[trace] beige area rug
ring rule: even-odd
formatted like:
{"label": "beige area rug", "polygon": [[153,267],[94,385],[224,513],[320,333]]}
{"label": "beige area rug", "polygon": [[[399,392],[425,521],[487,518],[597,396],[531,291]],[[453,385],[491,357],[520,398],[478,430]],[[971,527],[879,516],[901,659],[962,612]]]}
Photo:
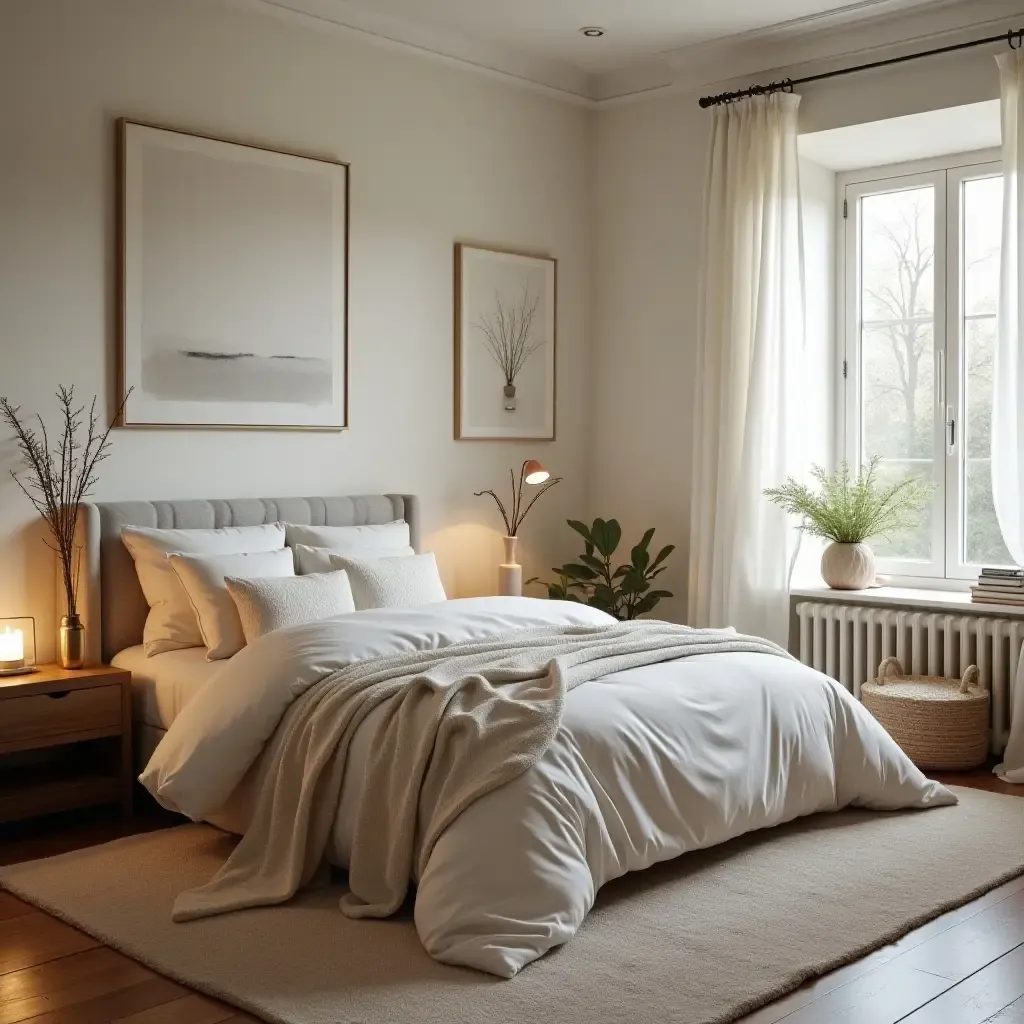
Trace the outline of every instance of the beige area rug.
{"label": "beige area rug", "polygon": [[351,922],[336,909],[337,889],[307,893],[290,904],[176,925],[169,918],[176,893],[209,878],[228,853],[233,840],[207,826],[188,825],[0,870],[3,886],[169,976],[268,1019],[289,1024],[416,1024],[429,1021],[474,1024],[604,1024],[639,1021],[687,1024],[728,1021],[791,990],[808,978],[852,960],[1024,871],[1024,800],[958,788],[959,807],[894,814],[851,812],[819,816],[760,833],[623,878],[602,889],[597,905],[575,939],[508,981],[435,963],[424,953],[410,919]]}

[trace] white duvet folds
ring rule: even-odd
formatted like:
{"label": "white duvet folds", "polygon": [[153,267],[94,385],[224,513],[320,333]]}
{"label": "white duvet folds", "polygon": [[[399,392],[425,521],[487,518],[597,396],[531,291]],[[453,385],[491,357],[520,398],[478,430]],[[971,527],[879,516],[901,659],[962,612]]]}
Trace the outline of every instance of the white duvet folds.
{"label": "white duvet folds", "polygon": [[[536,765],[511,783],[487,794],[460,815],[439,839],[418,882],[414,919],[424,947],[435,959],[507,977],[575,934],[602,884],[624,873],[803,815],[854,805],[881,810],[953,804],[957,799],[940,784],[927,780],[861,705],[834,681],[794,661],[763,654],[711,654],[615,673],[570,691],[558,737]],[[243,834],[251,816],[251,789],[265,746],[293,699],[320,680],[357,660],[453,644],[543,625],[600,625],[614,620],[578,604],[515,598],[481,598],[445,602],[410,610],[374,610],[268,634],[236,655],[181,711],[140,779],[163,806]],[[374,713],[361,725],[352,745],[328,855],[337,866],[346,866],[362,776],[359,770],[375,728]]]}

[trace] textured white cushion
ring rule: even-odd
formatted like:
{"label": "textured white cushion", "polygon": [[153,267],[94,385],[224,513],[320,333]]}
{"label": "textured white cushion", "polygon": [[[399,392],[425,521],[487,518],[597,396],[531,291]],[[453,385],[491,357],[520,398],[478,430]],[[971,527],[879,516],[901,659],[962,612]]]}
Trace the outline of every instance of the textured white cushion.
{"label": "textured white cushion", "polygon": [[228,591],[236,606],[246,643],[250,644],[260,636],[278,629],[315,622],[354,612],[355,606],[347,574],[343,570],[324,573],[290,577],[245,579],[226,577],[225,582]]}
{"label": "textured white cushion", "polygon": [[285,545],[285,529],[281,523],[247,527],[228,527],[216,529],[160,529],[125,526],[122,530],[122,540],[133,558],[141,587],[150,609],[144,628],[143,641],[147,656],[184,648],[202,646],[202,637],[195,613],[183,588],[166,558],[171,553],[198,554],[280,551]]}
{"label": "textured white cushion", "polygon": [[294,575],[293,554],[289,548],[270,552],[211,555],[192,555],[170,554],[168,560],[186,593],[198,620],[203,643],[208,648],[207,659],[211,661],[231,657],[246,644],[245,637],[237,609],[225,584],[225,578],[281,577]]}
{"label": "textured white cushion", "polygon": [[362,549],[357,552],[336,552],[329,548],[313,547],[297,543],[293,548],[295,555],[296,572],[300,575],[331,572],[335,568],[331,561],[331,554],[350,555],[364,560],[385,557],[410,556],[416,554],[411,546],[397,549],[381,548],[370,548]]}
{"label": "textured white cushion", "polygon": [[365,551],[387,550],[396,555],[411,545],[409,525],[403,520],[397,520],[390,523],[355,526],[311,526],[285,523],[286,542],[290,548],[300,544],[312,547],[324,548],[355,557],[362,557]]}
{"label": "textured white cushion", "polygon": [[420,555],[357,559],[331,553],[330,559],[335,568],[344,570],[348,576],[357,610],[380,608],[409,608],[447,600],[433,552]]}

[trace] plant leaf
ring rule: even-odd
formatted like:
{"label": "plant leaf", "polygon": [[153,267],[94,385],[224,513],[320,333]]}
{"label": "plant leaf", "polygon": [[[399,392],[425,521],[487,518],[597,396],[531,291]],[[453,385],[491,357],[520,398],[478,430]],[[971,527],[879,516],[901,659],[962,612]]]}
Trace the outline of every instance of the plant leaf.
{"label": "plant leaf", "polygon": [[675,549],[675,545],[670,544],[662,548],[651,564],[650,568],[653,569],[658,567]]}
{"label": "plant leaf", "polygon": [[572,580],[585,581],[589,581],[597,578],[598,573],[588,566],[579,564],[567,564],[558,572],[563,575]]}
{"label": "plant leaf", "polygon": [[589,528],[582,522],[570,519],[566,521],[572,529],[582,536],[585,541],[590,542],[591,540],[591,536]]}
{"label": "plant leaf", "polygon": [[632,567],[639,572],[645,572],[650,561],[650,554],[646,547],[641,544],[639,544],[631,549],[631,555]]}
{"label": "plant leaf", "polygon": [[643,615],[651,611],[658,604],[660,599],[655,592],[646,595],[634,605],[633,612],[635,616]]}

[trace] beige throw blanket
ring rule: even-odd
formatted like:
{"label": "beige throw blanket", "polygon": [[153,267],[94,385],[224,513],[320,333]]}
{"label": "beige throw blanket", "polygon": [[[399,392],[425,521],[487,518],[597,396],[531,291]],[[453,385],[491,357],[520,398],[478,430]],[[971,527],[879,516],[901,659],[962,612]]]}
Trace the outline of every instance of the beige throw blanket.
{"label": "beige throw blanket", "polygon": [[341,794],[349,746],[357,729],[370,713],[384,704],[367,764],[349,866],[350,893],[341,904],[349,917],[386,917],[402,906],[413,873],[420,874],[440,834],[471,803],[524,773],[545,753],[559,728],[566,694],[576,686],[619,671],[706,653],[749,652],[789,657],[769,641],[725,631],[698,630],[658,621],[596,627],[541,628],[452,646],[360,662],[321,680],[293,702],[267,747],[252,824],[225,865],[208,884],[181,894],[174,905],[173,920],[183,921],[249,907],[285,902],[321,869]]}

